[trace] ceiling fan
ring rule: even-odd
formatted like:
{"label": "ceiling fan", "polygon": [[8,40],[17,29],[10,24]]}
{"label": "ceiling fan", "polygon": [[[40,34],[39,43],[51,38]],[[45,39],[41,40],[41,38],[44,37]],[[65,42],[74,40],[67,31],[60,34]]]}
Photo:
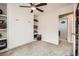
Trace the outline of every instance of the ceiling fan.
{"label": "ceiling fan", "polygon": [[47,5],[47,3],[42,3],[35,5],[34,3],[30,3],[29,2],[30,6],[19,6],[21,7],[30,8],[31,9],[31,13],[33,13],[34,10],[37,10],[41,12],[44,12],[44,10],[37,8],[39,7]]}

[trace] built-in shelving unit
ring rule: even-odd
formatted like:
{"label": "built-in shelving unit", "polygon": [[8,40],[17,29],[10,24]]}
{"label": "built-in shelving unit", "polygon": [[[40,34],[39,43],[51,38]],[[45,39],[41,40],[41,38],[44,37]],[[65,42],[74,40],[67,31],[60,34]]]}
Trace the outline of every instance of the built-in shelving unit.
{"label": "built-in shelving unit", "polygon": [[38,40],[37,39],[38,33],[38,24],[37,15],[34,15],[34,39]]}
{"label": "built-in shelving unit", "polygon": [[1,51],[6,48],[7,48],[7,4],[6,3],[2,3],[1,5],[0,3],[0,10],[2,10],[2,13],[0,13],[0,51]]}
{"label": "built-in shelving unit", "polygon": [[39,40],[41,40],[41,36],[38,31],[38,21],[39,23],[37,15],[34,15],[34,39]]}

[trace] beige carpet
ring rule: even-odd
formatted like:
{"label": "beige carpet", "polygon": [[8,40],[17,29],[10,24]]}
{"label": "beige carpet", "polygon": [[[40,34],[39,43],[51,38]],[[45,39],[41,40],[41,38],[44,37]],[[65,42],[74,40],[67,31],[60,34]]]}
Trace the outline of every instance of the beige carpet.
{"label": "beige carpet", "polygon": [[32,42],[23,46],[16,48],[7,52],[3,53],[0,54],[2,56],[68,56],[73,54],[73,49],[72,51],[73,47],[72,44],[64,41],[60,41],[60,44],[59,45],[55,45],[47,42],[41,41],[35,41],[33,42]]}

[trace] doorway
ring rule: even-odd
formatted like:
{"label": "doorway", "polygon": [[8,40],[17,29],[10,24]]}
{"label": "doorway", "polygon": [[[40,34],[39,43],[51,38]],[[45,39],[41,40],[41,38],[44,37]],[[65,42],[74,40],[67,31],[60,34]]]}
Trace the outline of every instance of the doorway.
{"label": "doorway", "polygon": [[67,40],[68,27],[68,22],[67,17],[60,17],[59,20],[60,18],[59,23],[59,38],[62,40]]}
{"label": "doorway", "polygon": [[74,39],[72,36],[73,31],[74,32],[73,28],[74,30],[74,13],[72,12],[65,14],[59,16],[59,39],[62,40],[66,41],[70,43],[73,43]]}

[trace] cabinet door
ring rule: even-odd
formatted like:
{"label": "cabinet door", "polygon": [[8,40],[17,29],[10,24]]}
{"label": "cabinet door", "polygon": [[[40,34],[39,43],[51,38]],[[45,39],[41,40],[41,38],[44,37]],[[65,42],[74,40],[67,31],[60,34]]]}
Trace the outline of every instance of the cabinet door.
{"label": "cabinet door", "polygon": [[8,21],[8,34],[9,32],[8,36],[9,38],[8,42],[8,46],[9,48],[13,48],[19,46],[33,41],[33,16],[31,12],[30,14],[30,9],[26,8],[24,8],[18,7],[23,4],[8,4],[7,7]]}

